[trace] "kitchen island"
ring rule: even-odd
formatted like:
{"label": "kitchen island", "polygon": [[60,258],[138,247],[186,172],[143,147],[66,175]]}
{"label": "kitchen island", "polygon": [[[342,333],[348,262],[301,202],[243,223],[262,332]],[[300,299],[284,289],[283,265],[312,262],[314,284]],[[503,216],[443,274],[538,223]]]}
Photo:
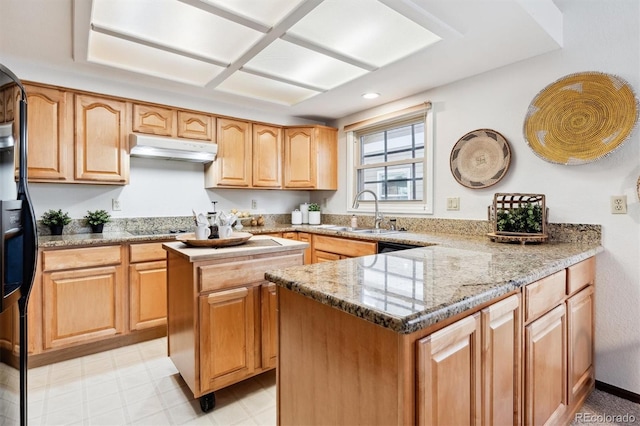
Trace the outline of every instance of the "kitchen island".
{"label": "kitchen island", "polygon": [[596,244],[554,244],[519,246],[468,241],[465,246],[434,246],[267,272],[266,279],[277,284],[279,341],[278,364],[278,424],[521,424],[566,423],[593,387],[593,293],[596,255],[603,249]]}
{"label": "kitchen island", "polygon": [[[245,244],[228,247],[188,247],[184,242],[170,242],[162,244],[167,253],[167,314],[168,354],[195,397],[200,399],[202,411],[208,411],[215,406],[214,391],[274,368],[276,364],[275,286],[264,280],[264,271],[273,268],[282,268],[302,264],[304,251],[308,245],[302,242],[267,236],[253,236]],[[223,240],[212,241],[218,243]]]}

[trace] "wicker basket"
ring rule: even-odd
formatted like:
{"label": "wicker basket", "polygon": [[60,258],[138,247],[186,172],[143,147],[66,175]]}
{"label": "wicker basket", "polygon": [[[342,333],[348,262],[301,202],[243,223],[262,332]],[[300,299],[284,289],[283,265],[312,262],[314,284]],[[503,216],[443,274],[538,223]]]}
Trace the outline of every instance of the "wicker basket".
{"label": "wicker basket", "polygon": [[[547,230],[548,220],[548,209],[545,203],[545,194],[503,193],[495,193],[492,206],[489,206],[489,220],[492,225],[492,232],[487,234],[491,240],[498,242],[518,242],[522,244],[529,242],[545,242],[548,238]],[[518,210],[529,205],[538,206],[541,212],[541,216],[538,231],[530,232],[525,232],[500,229],[499,220],[500,212],[514,213]]]}

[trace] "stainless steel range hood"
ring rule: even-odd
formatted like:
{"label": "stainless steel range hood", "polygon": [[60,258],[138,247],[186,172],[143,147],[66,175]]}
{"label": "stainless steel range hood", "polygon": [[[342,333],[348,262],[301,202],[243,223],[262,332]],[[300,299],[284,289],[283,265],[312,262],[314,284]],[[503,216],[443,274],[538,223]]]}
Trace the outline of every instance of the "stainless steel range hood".
{"label": "stainless steel range hood", "polygon": [[139,157],[158,158],[183,161],[207,163],[214,161],[217,153],[217,144],[184,139],[178,139],[133,133],[130,136],[130,155]]}

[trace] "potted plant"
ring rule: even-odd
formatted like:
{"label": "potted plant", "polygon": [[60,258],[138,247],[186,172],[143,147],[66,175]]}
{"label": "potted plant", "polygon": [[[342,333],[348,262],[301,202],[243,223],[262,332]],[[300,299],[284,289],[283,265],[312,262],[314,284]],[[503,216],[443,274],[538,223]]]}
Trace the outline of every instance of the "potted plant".
{"label": "potted plant", "polygon": [[55,210],[51,209],[42,214],[42,223],[50,228],[52,235],[61,235],[63,230],[64,225],[70,224],[71,219],[67,212],[63,212],[61,209]]}
{"label": "potted plant", "polygon": [[542,209],[540,205],[528,203],[519,207],[508,210],[499,210],[497,213],[497,231],[504,232],[534,234],[542,232],[543,218]]}
{"label": "potted plant", "polygon": [[97,233],[102,233],[104,224],[110,222],[110,214],[105,210],[98,210],[94,211],[87,211],[85,218],[87,222],[92,228],[92,232]]}
{"label": "potted plant", "polygon": [[312,225],[317,225],[321,224],[321,217],[320,206],[316,203],[310,203],[308,207],[309,217],[309,224]]}

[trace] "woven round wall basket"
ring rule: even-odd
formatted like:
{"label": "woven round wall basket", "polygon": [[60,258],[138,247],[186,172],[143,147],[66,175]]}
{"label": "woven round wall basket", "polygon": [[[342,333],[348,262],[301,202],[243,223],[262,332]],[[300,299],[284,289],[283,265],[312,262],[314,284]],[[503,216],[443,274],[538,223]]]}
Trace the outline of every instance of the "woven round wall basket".
{"label": "woven round wall basket", "polygon": [[455,179],[463,186],[474,189],[484,188],[494,185],[503,178],[509,167],[511,159],[511,151],[508,143],[504,136],[494,130],[488,129],[477,129],[466,134],[458,140],[451,151],[450,160],[450,168]]}
{"label": "woven round wall basket", "polygon": [[532,101],[527,111],[524,123],[524,138],[536,155],[549,162],[567,165],[578,165],[593,162],[608,155],[624,143],[631,133],[638,119],[638,102],[630,85],[621,78],[608,74],[596,72],[584,72],[566,76],[544,88]]}

